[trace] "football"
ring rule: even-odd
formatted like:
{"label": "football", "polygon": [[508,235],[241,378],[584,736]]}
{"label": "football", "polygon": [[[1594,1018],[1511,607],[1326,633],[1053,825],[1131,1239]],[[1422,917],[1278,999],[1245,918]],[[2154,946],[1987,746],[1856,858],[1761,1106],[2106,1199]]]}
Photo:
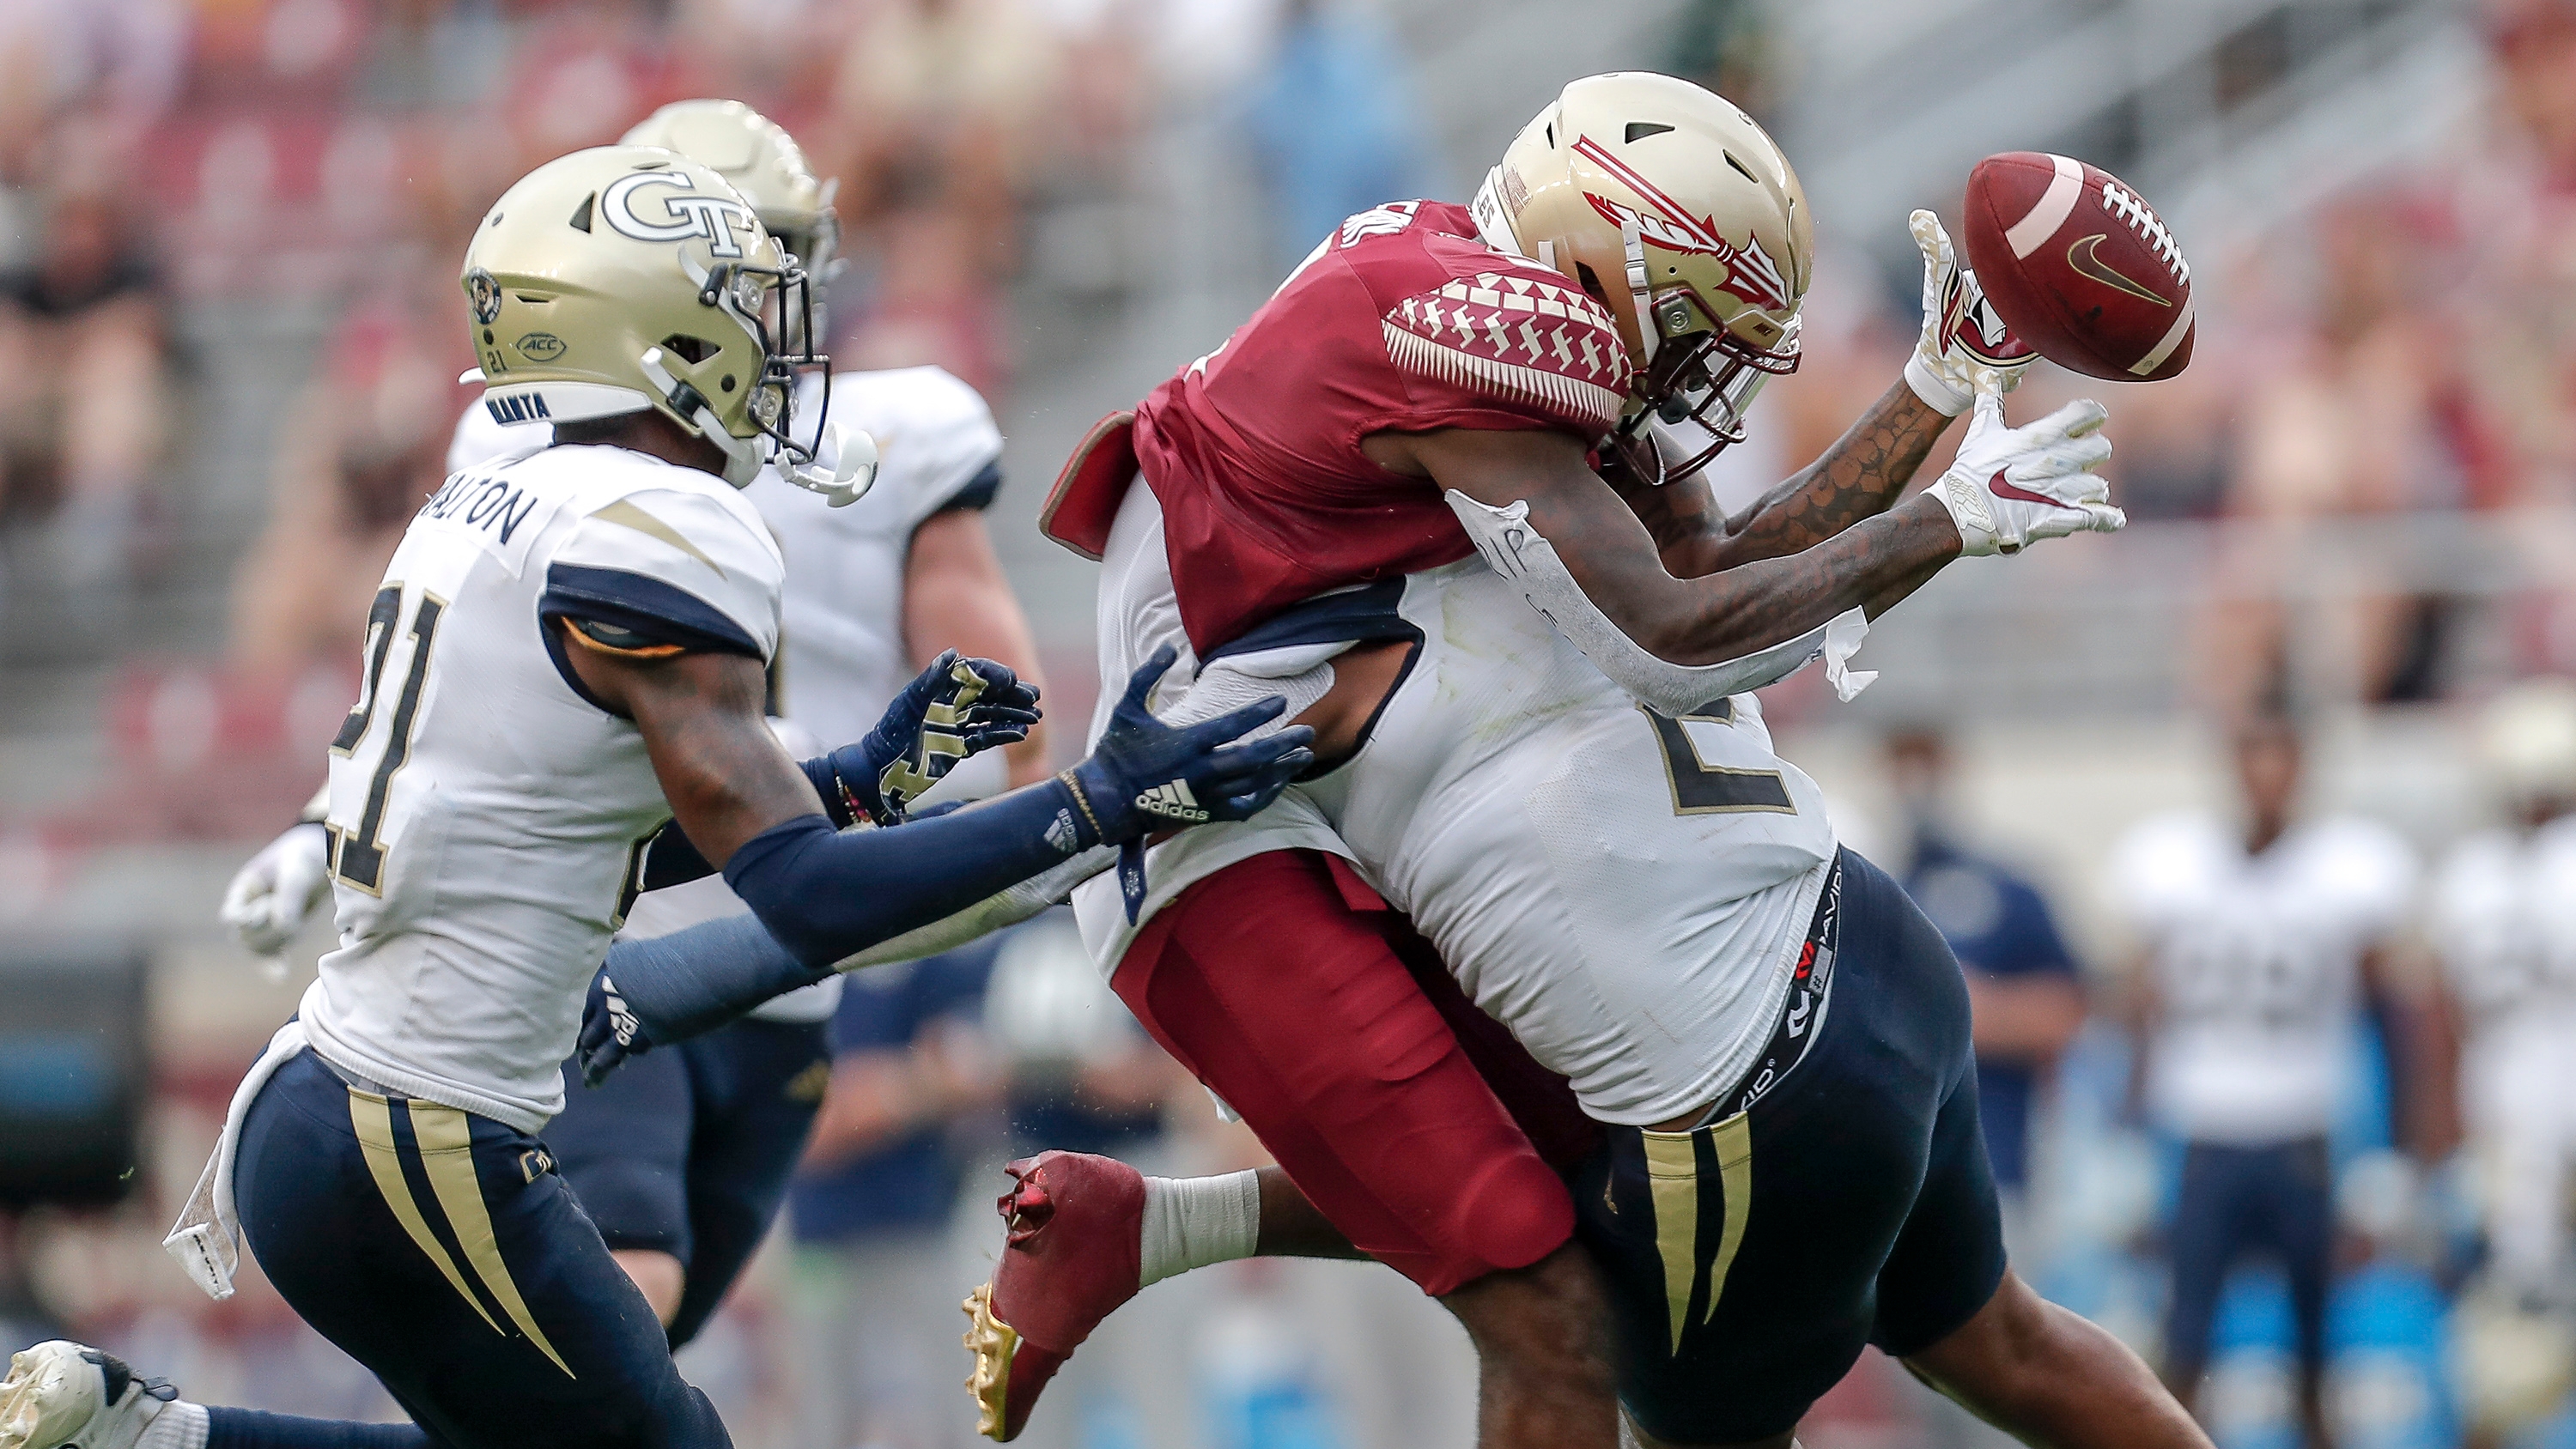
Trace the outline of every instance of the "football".
{"label": "football", "polygon": [[2127,381],[2158,381],[2178,375],[2190,362],[2195,330],[2189,268],[2177,238],[2137,192],[2104,170],[2069,157],[2036,151],[1991,155],[1974,168],[1966,188],[1963,231],[1967,258],[1997,312],[2015,334],[2048,360],[2093,377]]}

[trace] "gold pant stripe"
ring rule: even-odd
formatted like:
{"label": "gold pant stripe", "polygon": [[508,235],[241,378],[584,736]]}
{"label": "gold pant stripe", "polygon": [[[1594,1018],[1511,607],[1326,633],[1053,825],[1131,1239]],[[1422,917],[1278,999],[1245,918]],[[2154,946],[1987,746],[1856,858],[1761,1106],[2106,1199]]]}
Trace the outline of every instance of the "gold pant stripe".
{"label": "gold pant stripe", "polygon": [[1658,1251],[1664,1266],[1670,1323],[1669,1352],[1677,1354],[1696,1277],[1696,1231],[1699,1212],[1699,1193],[1694,1134],[1644,1131],[1641,1135],[1647,1164]]}
{"label": "gold pant stripe", "polygon": [[577,1378],[537,1325],[502,1258],[473,1163],[469,1123],[465,1112],[416,1100],[410,1106],[413,1130],[427,1177],[466,1258],[484,1284],[524,1335],[568,1376]]}
{"label": "gold pant stripe", "polygon": [[404,1177],[392,1129],[387,1098],[353,1089],[349,1091],[351,1119],[369,1170],[386,1204],[411,1238],[465,1300],[498,1333],[498,1326],[471,1290],[450,1255],[429,1228]]}
{"label": "gold pant stripe", "polygon": [[1749,1112],[1740,1112],[1712,1128],[1712,1142],[1718,1161],[1723,1213],[1720,1244],[1712,1268],[1711,1285],[1702,1322],[1710,1321],[1735,1257],[1742,1244],[1749,1215],[1751,1142]]}

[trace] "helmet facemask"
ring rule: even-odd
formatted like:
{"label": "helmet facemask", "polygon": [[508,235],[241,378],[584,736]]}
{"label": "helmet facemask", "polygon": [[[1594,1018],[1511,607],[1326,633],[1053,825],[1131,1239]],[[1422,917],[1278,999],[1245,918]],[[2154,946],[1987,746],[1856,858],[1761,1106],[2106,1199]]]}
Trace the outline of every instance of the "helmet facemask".
{"label": "helmet facemask", "polygon": [[[1630,384],[1631,404],[1608,440],[1615,456],[1638,480],[1655,487],[1683,481],[1706,469],[1724,449],[1744,440],[1746,413],[1769,378],[1796,371],[1800,360],[1798,320],[1793,317],[1778,346],[1766,350],[1747,343],[1723,327],[1703,325],[1675,336],[1667,333]],[[1704,320],[1688,294],[1676,291],[1659,300],[1645,323]]]}
{"label": "helmet facemask", "polygon": [[[805,485],[799,473],[815,466],[829,416],[831,379],[830,356],[814,350],[818,311],[808,274],[793,256],[783,254],[780,266],[723,260],[703,271],[684,253],[682,262],[699,288],[700,304],[719,309],[747,332],[760,350],[761,362],[743,415],[754,431],[747,437],[738,437],[720,423],[700,380],[689,373],[689,359],[673,357],[665,346],[647,350],[641,365],[676,415],[689,421],[728,455],[725,477],[737,487],[748,486],[763,464],[775,462],[782,473]],[[808,442],[795,436],[798,373],[819,370],[823,384]]]}

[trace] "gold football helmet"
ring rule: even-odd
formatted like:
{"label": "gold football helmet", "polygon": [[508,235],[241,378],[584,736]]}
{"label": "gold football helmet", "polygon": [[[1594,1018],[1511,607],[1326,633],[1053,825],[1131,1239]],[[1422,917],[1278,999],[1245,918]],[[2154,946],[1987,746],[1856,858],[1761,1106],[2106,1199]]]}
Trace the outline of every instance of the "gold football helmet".
{"label": "gold football helmet", "polygon": [[2495,696],[2486,707],[2478,728],[2480,756],[2495,785],[2518,807],[2576,804],[2576,682],[2551,675],[2520,680]]}
{"label": "gold football helmet", "polygon": [[623,135],[620,145],[658,147],[679,153],[717,172],[750,203],[766,229],[796,258],[809,277],[827,282],[843,264],[838,257],[839,227],[832,199],[838,183],[818,180],[791,134],[739,100],[695,99],[667,104]]}
{"label": "gold football helmet", "polygon": [[1764,131],[1734,104],[1690,82],[1652,73],[1622,72],[1575,80],[1521,132],[1481,187],[1473,207],[1485,236],[1574,279],[1612,311],[1636,367],[1627,410],[1611,437],[1622,460],[1649,483],[1690,477],[1743,435],[1743,415],[1766,378],[1796,369],[1798,312],[1811,278],[1814,233],[1802,189],[1785,156]]}
{"label": "gold football helmet", "polygon": [[753,207],[712,169],[664,149],[620,146],[586,149],[544,164],[514,185],[492,206],[469,246],[461,273],[488,410],[503,424],[553,422],[656,409],[726,453],[726,481],[743,488],[773,459],[797,482],[814,462],[814,448],[795,442],[791,423],[797,370],[828,365],[804,340],[814,336],[807,274],[765,229]]}

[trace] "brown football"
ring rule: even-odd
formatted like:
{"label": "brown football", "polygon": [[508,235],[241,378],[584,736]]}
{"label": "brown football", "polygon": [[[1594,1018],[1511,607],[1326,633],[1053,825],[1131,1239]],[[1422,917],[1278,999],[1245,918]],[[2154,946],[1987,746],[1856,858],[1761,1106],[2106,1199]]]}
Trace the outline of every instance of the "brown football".
{"label": "brown football", "polygon": [[2153,381],[2176,376],[2190,362],[2195,330],[2189,266],[2176,237],[2136,191],[2102,169],[2068,157],[2035,151],[1993,155],[1978,164],[1967,183],[1963,232],[1968,260],[2001,319],[2043,357],[2075,371],[2110,380]]}

